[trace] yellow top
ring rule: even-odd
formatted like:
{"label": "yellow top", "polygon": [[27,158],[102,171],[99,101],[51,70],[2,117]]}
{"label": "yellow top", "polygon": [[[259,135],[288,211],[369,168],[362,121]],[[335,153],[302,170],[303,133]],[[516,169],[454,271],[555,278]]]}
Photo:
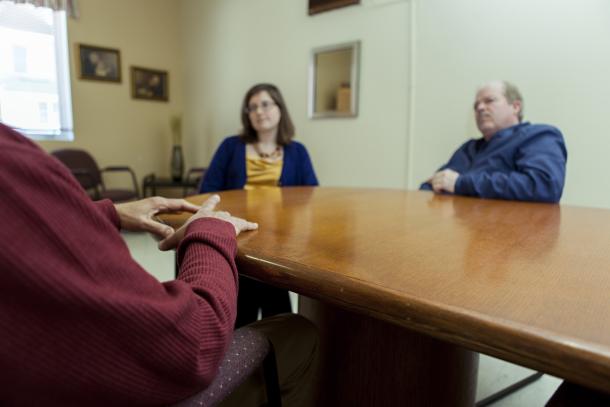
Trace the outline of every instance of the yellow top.
{"label": "yellow top", "polygon": [[270,162],[257,156],[246,156],[246,160],[247,182],[243,189],[251,189],[263,187],[277,187],[281,175],[283,164],[283,160],[279,160]]}

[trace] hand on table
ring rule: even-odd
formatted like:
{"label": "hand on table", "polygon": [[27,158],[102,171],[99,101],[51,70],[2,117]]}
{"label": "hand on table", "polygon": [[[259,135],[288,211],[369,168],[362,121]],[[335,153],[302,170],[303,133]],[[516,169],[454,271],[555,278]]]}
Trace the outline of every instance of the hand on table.
{"label": "hand on table", "polygon": [[163,240],[159,242],[159,249],[164,251],[167,250],[175,249],[184,236],[187,226],[193,221],[200,218],[209,217],[220,219],[231,224],[234,228],[237,236],[240,232],[245,231],[254,230],[258,228],[258,224],[239,218],[232,216],[227,212],[221,211],[215,211],[214,209],[220,201],[220,197],[217,195],[213,195],[206,200],[198,211],[185,222],[183,226],[178,229],[172,234],[168,236]]}
{"label": "hand on table", "polygon": [[454,193],[456,181],[460,174],[452,169],[446,169],[435,173],[430,180],[431,185],[434,192],[439,193],[444,191]]}

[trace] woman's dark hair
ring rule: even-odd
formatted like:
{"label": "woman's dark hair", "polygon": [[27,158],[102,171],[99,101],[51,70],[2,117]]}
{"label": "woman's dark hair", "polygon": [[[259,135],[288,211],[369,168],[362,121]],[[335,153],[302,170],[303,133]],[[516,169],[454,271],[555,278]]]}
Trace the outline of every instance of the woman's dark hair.
{"label": "woman's dark hair", "polygon": [[253,143],[258,141],[257,133],[250,121],[248,110],[248,105],[251,98],[262,91],[266,91],[280,110],[280,120],[278,124],[277,144],[283,146],[289,144],[294,136],[295,129],[293,123],[289,114],[283,98],[279,90],[275,85],[267,83],[261,83],[255,85],[248,90],[243,100],[241,111],[241,120],[243,125],[243,129],[241,135],[242,140],[247,143]]}

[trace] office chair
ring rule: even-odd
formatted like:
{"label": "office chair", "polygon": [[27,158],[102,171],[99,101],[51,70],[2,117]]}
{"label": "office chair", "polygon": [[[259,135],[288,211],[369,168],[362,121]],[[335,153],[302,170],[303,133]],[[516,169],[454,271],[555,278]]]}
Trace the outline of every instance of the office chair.
{"label": "office chair", "polygon": [[[135,174],[132,169],[126,166],[112,166],[100,169],[94,159],[88,152],[78,149],[60,149],[52,152],[51,154],[64,164],[70,170],[77,180],[93,200],[109,199],[115,202],[121,202],[139,199],[139,192]],[[106,189],[102,175],[104,172],[127,172],[131,175],[131,179],[133,184],[133,189]]]}
{"label": "office chair", "polygon": [[234,331],[232,342],[221,364],[217,375],[209,387],[200,393],[180,402],[171,407],[213,407],[225,399],[257,369],[262,366],[264,375],[267,398],[267,407],[281,407],[281,400],[275,353],[272,345],[263,334],[249,327],[243,327]]}

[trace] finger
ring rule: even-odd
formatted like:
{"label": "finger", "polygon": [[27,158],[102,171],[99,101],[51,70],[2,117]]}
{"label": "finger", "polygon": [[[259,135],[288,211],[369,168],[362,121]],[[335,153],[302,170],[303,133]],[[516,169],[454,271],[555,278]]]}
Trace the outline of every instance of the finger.
{"label": "finger", "polygon": [[181,239],[181,235],[183,234],[181,228],[177,231],[159,242],[158,245],[159,250],[164,251],[175,249],[178,245]]}
{"label": "finger", "polygon": [[236,236],[238,236],[241,232],[246,231],[256,230],[258,228],[258,224],[256,223],[250,222],[240,219],[239,219],[233,222],[233,224],[236,232]]}
{"label": "finger", "polygon": [[244,231],[249,231],[258,229],[259,226],[258,223],[246,221],[243,229],[242,227],[243,232]]}
{"label": "finger", "polygon": [[220,201],[220,197],[215,194],[210,197],[202,204],[201,209],[207,211],[212,211]]}
{"label": "finger", "polygon": [[183,199],[167,199],[165,210],[170,211],[184,211],[188,212],[193,213],[197,212],[201,207]]}
{"label": "finger", "polygon": [[254,230],[258,228],[258,224],[257,223],[248,221],[244,219],[233,217],[231,217],[231,219],[232,223],[236,225],[241,230]]}
{"label": "finger", "polygon": [[177,242],[175,242],[175,239],[166,238],[158,242],[158,249],[161,251],[166,251],[174,249],[177,247]]}
{"label": "finger", "polygon": [[170,226],[154,220],[150,220],[146,219],[142,224],[142,229],[157,236],[161,238],[165,238],[174,233],[174,229]]}

